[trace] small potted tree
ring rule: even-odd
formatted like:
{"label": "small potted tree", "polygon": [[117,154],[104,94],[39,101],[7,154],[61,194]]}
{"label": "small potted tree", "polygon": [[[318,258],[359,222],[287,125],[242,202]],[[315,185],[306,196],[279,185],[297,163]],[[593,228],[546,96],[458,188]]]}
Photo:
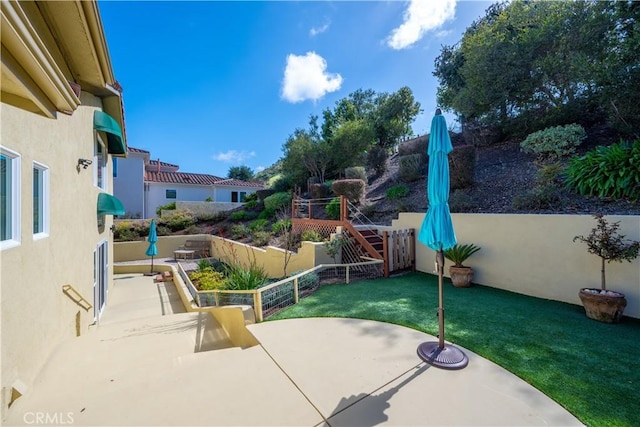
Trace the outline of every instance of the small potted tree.
{"label": "small potted tree", "polygon": [[474,272],[472,268],[462,264],[471,256],[481,248],[473,244],[457,244],[452,247],[444,251],[444,256],[455,264],[449,267],[450,278],[454,286],[459,287],[470,287]]}
{"label": "small potted tree", "polygon": [[617,323],[623,315],[627,302],[624,294],[606,289],[605,262],[609,263],[613,261],[619,262],[626,261],[630,262],[639,256],[640,242],[636,241],[625,240],[625,236],[618,233],[619,222],[609,224],[602,214],[595,214],[597,224],[588,236],[575,236],[573,241],[578,240],[587,244],[588,252],[601,257],[601,289],[585,288],[580,289],[579,296],[585,309],[587,317],[606,323]]}

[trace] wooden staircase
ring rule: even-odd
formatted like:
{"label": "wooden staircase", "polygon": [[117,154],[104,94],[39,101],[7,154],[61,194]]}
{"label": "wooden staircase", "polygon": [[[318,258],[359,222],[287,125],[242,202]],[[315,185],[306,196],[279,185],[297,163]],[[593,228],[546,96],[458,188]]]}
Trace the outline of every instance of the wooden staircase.
{"label": "wooden staircase", "polygon": [[357,229],[360,233],[370,245],[374,248],[377,253],[381,255],[384,260],[384,246],[383,239],[378,233],[378,229],[368,228],[366,229]]}

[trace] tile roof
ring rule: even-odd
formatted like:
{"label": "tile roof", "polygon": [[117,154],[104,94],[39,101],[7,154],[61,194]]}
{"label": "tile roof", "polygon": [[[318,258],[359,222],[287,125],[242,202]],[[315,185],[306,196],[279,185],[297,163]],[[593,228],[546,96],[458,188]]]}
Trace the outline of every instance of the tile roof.
{"label": "tile roof", "polygon": [[160,164],[160,166],[164,166],[171,167],[179,168],[179,165],[169,163],[156,160],[149,160],[149,165],[152,166],[157,166],[159,162]]}
{"label": "tile roof", "polygon": [[164,172],[146,171],[145,177],[145,181],[151,182],[185,184],[206,185],[211,185],[224,180],[224,179],[216,176],[204,174],[177,172]]}
{"label": "tile roof", "polygon": [[215,184],[222,185],[236,186],[243,187],[247,187],[262,188],[265,186],[261,183],[257,182],[251,182],[233,179],[223,179]]}
{"label": "tile roof", "polygon": [[140,153],[150,154],[150,152],[149,151],[136,148],[129,146],[128,145],[128,150],[129,152]]}

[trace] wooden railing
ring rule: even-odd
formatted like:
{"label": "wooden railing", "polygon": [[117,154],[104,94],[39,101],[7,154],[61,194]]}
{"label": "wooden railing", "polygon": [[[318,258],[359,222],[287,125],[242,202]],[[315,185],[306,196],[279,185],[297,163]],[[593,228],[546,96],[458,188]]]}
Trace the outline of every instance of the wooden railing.
{"label": "wooden railing", "polygon": [[[340,219],[334,220],[314,217],[314,207],[328,205],[332,199],[312,199],[312,200],[296,198],[292,201],[292,225],[294,233],[299,233],[311,229],[316,231],[326,239],[341,226],[350,241],[355,240],[365,253],[345,246],[344,250],[351,250],[352,259],[359,258],[364,255],[374,259],[384,260],[384,273],[387,278],[391,272],[415,267],[415,229],[396,230],[380,232],[375,225],[344,197],[340,195]],[[371,230],[370,234],[376,233],[377,242],[382,242],[382,253],[372,245],[368,239],[364,237],[360,230],[364,229]],[[350,221],[351,217],[356,218],[357,227]]]}

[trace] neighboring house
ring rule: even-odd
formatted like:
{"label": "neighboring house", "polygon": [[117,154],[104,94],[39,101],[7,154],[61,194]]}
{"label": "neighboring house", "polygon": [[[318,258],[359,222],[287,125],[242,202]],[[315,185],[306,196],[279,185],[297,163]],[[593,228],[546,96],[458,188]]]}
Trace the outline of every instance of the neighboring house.
{"label": "neighboring house", "polygon": [[226,202],[241,203],[247,195],[263,188],[262,184],[218,177],[214,175],[180,172],[178,165],[150,159],[150,151],[129,147],[129,156],[125,159],[116,159],[114,165],[114,194],[123,202],[127,215],[133,217],[151,218],[156,216],[156,209],[160,206],[176,201],[202,202],[209,200],[216,202]]}
{"label": "neighboring house", "polygon": [[[32,2],[1,0],[1,104],[0,188],[1,326],[1,412],[5,417],[9,405],[33,384],[46,361],[62,342],[87,332],[90,325],[97,321],[105,305],[112,280],[112,215],[124,213],[121,203],[111,195],[111,157],[127,155],[121,90],[115,79],[96,1]],[[70,381],[76,373],[68,372]]]}

